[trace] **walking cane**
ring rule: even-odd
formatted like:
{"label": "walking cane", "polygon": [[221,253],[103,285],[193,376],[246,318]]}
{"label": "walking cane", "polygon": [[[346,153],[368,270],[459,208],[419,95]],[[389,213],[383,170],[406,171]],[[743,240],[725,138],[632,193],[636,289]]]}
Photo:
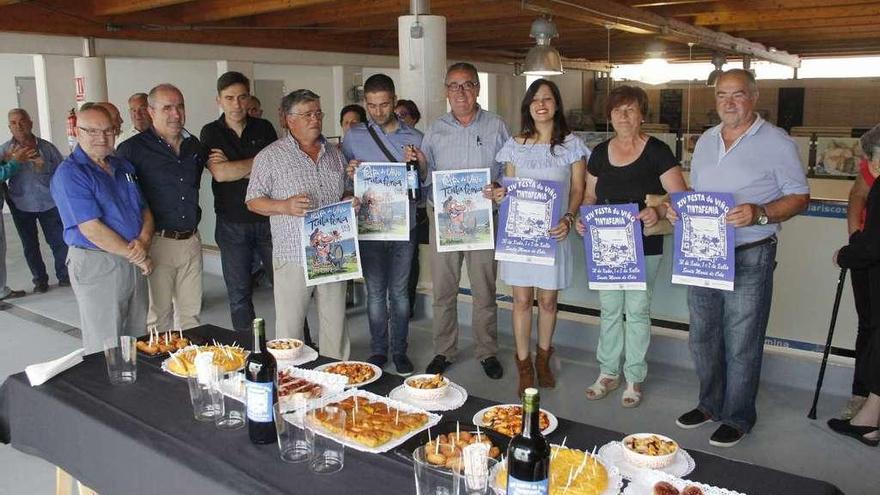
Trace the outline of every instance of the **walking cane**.
{"label": "walking cane", "polygon": [[837,284],[836,296],[835,297],[827,339],[825,345],[821,364],[811,409],[808,414],[808,418],[812,419],[816,419],[816,413],[817,405],[823,381],[831,346],[839,308],[840,302],[842,295],[847,269],[841,268]]}

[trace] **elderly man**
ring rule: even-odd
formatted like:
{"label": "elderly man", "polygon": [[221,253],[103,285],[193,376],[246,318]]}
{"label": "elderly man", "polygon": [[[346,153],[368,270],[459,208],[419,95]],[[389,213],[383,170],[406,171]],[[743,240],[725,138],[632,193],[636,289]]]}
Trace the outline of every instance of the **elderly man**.
{"label": "elderly man", "polygon": [[111,122],[113,126],[116,131],[114,138],[118,138],[122,133],[122,128],[123,120],[120,113],[119,109],[112,103],[108,102],[97,102],[96,104],[104,108],[109,114],[111,118]]}
{"label": "elderly man", "polygon": [[117,145],[121,144],[121,142],[149,129],[152,125],[151,117],[148,111],[148,94],[139,92],[132,95],[128,98],[129,115],[132,123],[132,127],[125,131],[119,138]]}
{"label": "elderly man", "polygon": [[263,114],[261,102],[257,97],[253,95],[249,95],[244,103],[246,114],[251,117],[261,119]]}
{"label": "elderly man", "polygon": [[217,82],[218,95],[217,102],[223,112],[218,120],[208,123],[202,128],[200,139],[203,145],[210,150],[207,166],[213,177],[212,186],[216,216],[215,239],[220,250],[222,271],[228,295],[233,328],[238,331],[250,330],[255,314],[252,299],[252,270],[253,253],[257,252],[265,267],[272,266],[272,241],[268,217],[251,212],[244,203],[254,156],[277,138],[274,128],[268,121],[247,115],[245,105],[249,99],[250,83],[247,77],[238,72],[227,72],[220,76]]}
{"label": "elderly man", "polygon": [[[689,344],[700,383],[699,406],[676,419],[677,426],[688,429],[716,420],[722,423],[711,436],[710,444],[719,447],[731,447],[753,428],[757,418],[755,403],[758,390],[765,334],[770,311],[779,224],[805,210],[809,202],[809,189],[801,167],[796,143],[784,131],[764,120],[754,110],[759,96],[754,76],[741,68],[722,73],[715,85],[716,108],[722,123],[703,133],[696,145],[691,164],[691,180],[694,191],[733,193],[736,204],[727,215],[727,222],[736,228],[735,278],[733,291],[691,286],[687,288],[690,319]],[[668,208],[670,220],[676,220],[676,213]]]}
{"label": "elderly man", "polygon": [[77,146],[69,157],[59,166],[51,184],[51,190],[64,224],[64,240],[70,248],[69,257],[72,284],[80,314],[85,353],[101,352],[104,339],[124,335],[142,335],[145,330],[148,301],[146,276],[150,273],[152,262],[148,254],[153,230],[153,218],[137,184],[134,166],[126,160],[113,155],[117,129],[111,115],[102,104],[86,103],[77,114]]}
{"label": "elderly man", "polygon": [[48,292],[48,273],[41,253],[37,227],[38,221],[53,254],[55,273],[60,286],[70,286],[67,267],[65,263],[68,251],[63,239],[61,218],[48,188],[52,177],[63,158],[57,148],[49,142],[35,136],[32,132],[33,123],[25,110],[17,108],[9,111],[8,116],[12,139],[0,146],[0,150],[6,162],[17,154],[25,158],[18,171],[9,179],[7,197],[14,223],[22,242],[25,258],[32,275],[35,294]]}
{"label": "elderly man", "polygon": [[338,202],[345,197],[345,159],[335,145],[328,145],[322,134],[322,120],[324,116],[318,95],[307,89],[299,89],[285,96],[281,101],[288,132],[279,140],[268,146],[255,157],[246,197],[247,206],[253,212],[270,217],[273,242],[274,292],[276,312],[276,336],[302,338],[304,318],[313,292],[319,318],[320,344],[322,354],[339,359],[348,359],[350,348],[345,311],[345,282],[327,283],[312,287],[306,287],[301,250],[302,218],[306,211]]}
{"label": "elderly man", "polygon": [[207,160],[207,154],[198,139],[185,130],[185,108],[183,95],[174,85],[160,84],[151,90],[148,97],[148,110],[153,124],[151,128],[127,140],[120,145],[117,154],[134,164],[142,190],[155,219],[155,233],[151,242],[150,255],[154,263],[153,271],[149,277],[150,306],[147,324],[164,331],[174,328],[175,319],[184,330],[198,325],[202,299],[202,265],[201,242],[197,229],[201,214],[199,203],[199,191],[201,176]]}
{"label": "elderly man", "polygon": [[[367,291],[371,355],[367,361],[380,367],[386,364],[388,357],[388,329],[391,328],[391,353],[398,374],[405,376],[413,373],[413,366],[406,353],[410,310],[408,287],[413,252],[418,247],[411,234],[411,239],[406,241],[362,241],[359,245]],[[422,134],[399,120],[394,112],[396,101],[395,87],[391,78],[384,74],[375,74],[367,79],[364,84],[365,99],[369,120],[364,124],[355,124],[349,130],[343,143],[343,153],[349,161],[349,175],[353,176],[360,162],[405,162],[418,159],[412,148],[421,145]],[[409,223],[411,231],[415,226],[415,203],[411,201]]]}
{"label": "elderly man", "polygon": [[[440,373],[444,371],[457,351],[458,329],[457,299],[461,275],[462,262],[466,260],[473,299],[472,329],[475,342],[475,353],[488,377],[499,380],[503,374],[502,366],[496,357],[497,343],[496,267],[493,250],[437,253],[435,234],[431,229],[431,240],[434,250],[431,262],[434,299],[433,305],[434,317],[433,323],[435,356],[427,368],[427,373]],[[429,171],[480,168],[490,169],[492,182],[496,182],[504,166],[493,158],[509,138],[509,131],[500,117],[481,108],[477,103],[480,87],[477,69],[469,63],[457,63],[449,67],[445,81],[447,96],[451,111],[431,123],[422,142],[422,149]]]}

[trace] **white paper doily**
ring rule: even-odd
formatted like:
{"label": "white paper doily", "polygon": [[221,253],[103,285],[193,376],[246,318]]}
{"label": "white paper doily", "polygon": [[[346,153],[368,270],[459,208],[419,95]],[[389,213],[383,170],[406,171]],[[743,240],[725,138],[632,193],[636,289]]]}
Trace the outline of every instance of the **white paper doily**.
{"label": "white paper doily", "polygon": [[654,491],[653,488],[656,483],[660,481],[666,481],[681,490],[690,485],[696,486],[702,490],[705,495],[746,495],[742,493],[705,484],[682,479],[669,474],[654,470],[643,470],[638,477],[630,481],[622,495],[653,495]]}
{"label": "white paper doily", "polygon": [[[504,408],[517,406],[521,406],[521,404],[501,404],[499,405],[491,406],[480,410],[473,416],[472,421],[474,425],[478,425],[482,427],[489,428],[489,427],[483,420],[484,414],[490,410],[497,407],[504,407]],[[554,415],[545,409],[541,408],[541,411],[547,415],[548,421],[548,427],[544,429],[541,433],[546,436],[553,432],[558,426],[558,420],[555,415]]]}
{"label": "white paper doily", "polygon": [[[607,460],[596,454],[595,458],[605,467],[608,478],[608,487],[599,495],[619,495],[623,486],[623,478],[618,469]],[[496,483],[498,472],[503,467],[503,463],[498,463],[490,473],[490,485],[497,495],[506,495],[506,490]]]}
{"label": "white paper doily", "polygon": [[[624,455],[622,442],[616,441],[612,441],[602,446],[598,452],[603,458],[618,468],[622,476],[628,480],[632,480],[640,476],[642,472],[652,470],[637,466],[627,461]],[[684,477],[691,473],[695,468],[695,463],[692,457],[684,449],[679,448],[677,453],[672,463],[668,466],[656,470],[676,477]]]}
{"label": "white paper doily", "polygon": [[401,385],[392,390],[388,395],[389,398],[410,404],[419,408],[431,411],[447,411],[456,409],[462,406],[466,401],[468,397],[467,391],[462,387],[450,381],[447,393],[437,400],[422,400],[414,398],[407,393],[405,385]]}
{"label": "white paper doily", "polygon": [[303,345],[303,347],[298,355],[293,359],[284,359],[286,360],[277,359],[277,369],[281,370],[282,369],[289,366],[299,366],[316,360],[319,356],[318,352],[309,346]]}

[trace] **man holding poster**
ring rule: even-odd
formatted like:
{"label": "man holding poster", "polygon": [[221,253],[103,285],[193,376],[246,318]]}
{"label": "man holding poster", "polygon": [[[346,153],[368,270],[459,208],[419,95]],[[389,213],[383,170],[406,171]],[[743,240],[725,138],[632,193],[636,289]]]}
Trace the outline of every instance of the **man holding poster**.
{"label": "man holding poster", "polygon": [[[398,373],[404,376],[413,373],[413,366],[407,355],[410,305],[408,287],[413,252],[418,247],[409,233],[415,226],[415,203],[410,201],[408,207],[409,214],[402,220],[407,224],[405,238],[401,240],[364,240],[359,244],[367,295],[367,306],[371,340],[371,355],[367,361],[380,367],[386,365],[389,350],[388,335],[390,325],[392,358]],[[343,152],[349,161],[347,173],[353,179],[361,162],[390,162],[399,163],[418,160],[413,148],[421,145],[422,133],[399,120],[394,112],[396,101],[395,87],[391,78],[384,74],[375,74],[364,82],[364,95],[369,118],[367,122],[352,125],[343,142]],[[390,217],[398,218],[390,205],[400,203],[386,198],[388,194],[384,185],[390,185],[391,174],[385,173],[359,197],[362,207],[358,221],[361,234],[365,225],[391,223]],[[383,169],[393,171],[392,166],[374,167],[375,176]],[[408,200],[405,190],[403,194],[404,208]],[[406,176],[401,176],[402,186],[406,187]],[[403,165],[398,169],[406,174]]]}
{"label": "man holding poster", "polygon": [[[444,371],[457,351],[458,329],[457,297],[460,283],[462,262],[466,260],[473,300],[472,330],[474,335],[476,356],[481,362],[485,373],[492,379],[501,379],[504,370],[496,357],[497,343],[496,268],[493,249],[444,252],[437,252],[436,226],[431,232],[432,257],[431,262],[434,301],[433,306],[434,358],[427,368],[427,373],[440,373]],[[490,182],[497,182],[504,164],[495,161],[496,154],[509,138],[509,131],[499,116],[484,110],[477,104],[480,86],[477,69],[469,63],[456,63],[448,69],[445,82],[451,112],[440,117],[429,126],[422,144],[424,154],[419,157],[420,164],[432,171],[463,170],[481,168],[489,172]],[[450,202],[446,207],[454,221],[458,212],[468,207]],[[444,208],[443,204],[433,204],[433,208]]]}
{"label": "man holding poster", "polygon": [[[697,192],[732,193],[736,204],[726,215],[726,221],[735,227],[735,274],[733,291],[693,286],[688,286],[688,303],[690,315],[689,343],[700,383],[699,406],[677,418],[677,425],[688,430],[714,420],[722,423],[711,436],[710,444],[720,447],[731,447],[753,428],[757,418],[755,405],[762,361],[764,339],[770,311],[779,224],[805,210],[809,202],[809,189],[800,162],[796,143],[781,129],[767,122],[754,112],[758,92],[754,76],[746,70],[735,69],[724,72],[715,84],[716,108],[722,123],[705,132],[698,140],[691,163],[692,188]],[[679,219],[673,208],[667,208],[667,217],[672,221]]]}

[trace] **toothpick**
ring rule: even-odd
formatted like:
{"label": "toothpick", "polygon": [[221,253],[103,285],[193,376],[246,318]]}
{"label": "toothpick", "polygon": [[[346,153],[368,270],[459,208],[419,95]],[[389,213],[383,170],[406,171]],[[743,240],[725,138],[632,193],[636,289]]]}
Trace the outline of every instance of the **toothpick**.
{"label": "toothpick", "polygon": [[573,473],[574,469],[572,465],[570,468],[568,479],[566,486],[566,490],[569,487],[572,481],[573,477]]}
{"label": "toothpick", "polygon": [[477,432],[478,442],[481,442],[481,437],[480,426],[478,425],[476,425]]}
{"label": "toothpick", "polygon": [[399,416],[400,410],[398,409],[396,409],[396,412],[395,425],[398,425],[399,421]]}
{"label": "toothpick", "polygon": [[439,455],[440,442],[439,439],[439,437],[435,443],[435,455]]}
{"label": "toothpick", "polygon": [[456,443],[460,442],[460,422],[458,421],[456,421]]}

